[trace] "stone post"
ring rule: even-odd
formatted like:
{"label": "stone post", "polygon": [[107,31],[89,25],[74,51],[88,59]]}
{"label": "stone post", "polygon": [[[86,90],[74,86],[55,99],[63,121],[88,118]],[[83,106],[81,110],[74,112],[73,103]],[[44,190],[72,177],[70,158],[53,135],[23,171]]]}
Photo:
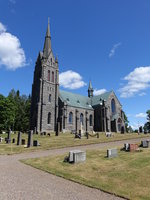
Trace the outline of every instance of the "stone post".
{"label": "stone post", "polygon": [[33,130],[30,130],[28,134],[28,140],[27,147],[29,147],[33,146]]}
{"label": "stone post", "polygon": [[79,129],[79,125],[80,127],[79,122],[79,112],[80,111],[76,110],[76,133],[78,133]]}
{"label": "stone post", "polygon": [[21,132],[19,130],[17,140],[17,145],[21,145]]}
{"label": "stone post", "polygon": [[11,143],[11,129],[9,129],[8,133],[7,142],[8,144]]}
{"label": "stone post", "polygon": [[57,125],[56,136],[58,136],[60,132],[60,122],[58,122]]}

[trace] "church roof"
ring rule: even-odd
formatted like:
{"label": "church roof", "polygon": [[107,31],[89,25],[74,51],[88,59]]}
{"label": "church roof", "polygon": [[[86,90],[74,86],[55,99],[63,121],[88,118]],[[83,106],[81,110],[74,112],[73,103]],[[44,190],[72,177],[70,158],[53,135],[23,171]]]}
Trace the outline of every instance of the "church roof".
{"label": "church roof", "polygon": [[97,105],[99,105],[101,100],[101,99],[107,101],[109,97],[112,92],[111,90],[110,92],[106,92],[102,94],[95,96],[93,96],[92,101],[92,106]]}
{"label": "church roof", "polygon": [[62,90],[59,91],[59,96],[62,101],[65,102],[66,102],[66,104],[70,106],[82,108],[87,109],[93,110],[92,106],[91,105],[91,99],[88,97],[77,94],[76,94]]}

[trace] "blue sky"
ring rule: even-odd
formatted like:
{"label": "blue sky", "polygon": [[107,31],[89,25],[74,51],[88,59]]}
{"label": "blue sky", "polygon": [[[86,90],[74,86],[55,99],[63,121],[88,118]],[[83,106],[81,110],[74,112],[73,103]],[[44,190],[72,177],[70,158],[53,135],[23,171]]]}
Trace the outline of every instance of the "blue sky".
{"label": "blue sky", "polygon": [[131,125],[136,128],[138,125],[142,125],[146,120],[145,113],[150,107],[149,101],[150,91],[150,0],[91,0],[52,0],[25,0],[0,0],[0,93],[6,96],[12,88],[20,90],[21,94],[31,94],[31,89],[35,62],[39,51],[43,50],[44,40],[47,25],[48,17],[50,17],[50,22],[53,53],[58,56],[61,88],[80,94],[87,95],[87,87],[90,79],[96,94],[106,91],[114,90],[120,101],[127,115]]}

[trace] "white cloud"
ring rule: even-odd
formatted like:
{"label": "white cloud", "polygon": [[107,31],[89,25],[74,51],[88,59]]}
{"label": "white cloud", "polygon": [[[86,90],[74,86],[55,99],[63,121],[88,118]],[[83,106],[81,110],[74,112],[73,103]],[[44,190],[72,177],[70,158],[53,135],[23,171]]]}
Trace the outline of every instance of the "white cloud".
{"label": "white cloud", "polygon": [[131,97],[140,92],[140,96],[145,95],[145,93],[141,93],[141,91],[142,91],[150,87],[150,66],[145,66],[147,67],[140,67],[136,68],[130,73],[125,77],[124,78],[125,81],[127,81],[127,84],[123,86],[123,87],[119,89],[119,91],[121,94],[120,96],[123,98]]}
{"label": "white cloud", "polygon": [[137,118],[146,118],[147,114],[145,113],[139,113],[134,116]]}
{"label": "white cloud", "polygon": [[133,130],[138,130],[141,125],[143,128],[144,124],[145,123],[140,122],[136,123],[138,122],[134,122],[129,126],[131,126]]}
{"label": "white cloud", "polygon": [[6,66],[6,68],[10,70],[14,70],[16,69],[24,66],[28,64],[26,64],[26,59],[24,51],[21,47],[21,45],[19,39],[15,36],[10,33],[6,32],[6,28],[1,22],[0,25],[0,65],[2,65]]}
{"label": "white cloud", "polygon": [[0,22],[0,33],[1,33],[6,31],[6,27]]}
{"label": "white cloud", "polygon": [[94,92],[93,93],[95,96],[100,95],[108,91],[105,89],[99,89],[101,90],[94,89]]}
{"label": "white cloud", "polygon": [[73,89],[77,89],[82,87],[86,85],[86,83],[82,80],[82,76],[78,73],[71,70],[68,70],[68,71],[60,73],[59,76],[59,80],[60,86],[65,87],[63,88]]}
{"label": "white cloud", "polygon": [[115,54],[116,50],[121,44],[122,43],[118,43],[114,45],[113,46],[109,54],[109,58],[113,57]]}
{"label": "white cloud", "polygon": [[140,96],[145,96],[146,94],[147,93],[143,92],[138,95]]}

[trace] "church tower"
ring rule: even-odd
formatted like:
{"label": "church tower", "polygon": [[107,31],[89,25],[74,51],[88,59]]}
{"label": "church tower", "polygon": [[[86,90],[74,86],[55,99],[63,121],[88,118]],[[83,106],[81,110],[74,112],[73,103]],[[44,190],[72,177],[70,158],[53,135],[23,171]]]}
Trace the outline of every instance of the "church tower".
{"label": "church tower", "polygon": [[35,130],[35,128],[37,132],[41,132],[45,131],[47,132],[52,131],[56,131],[57,126],[58,112],[58,100],[59,80],[58,59],[54,57],[52,50],[51,43],[50,24],[48,20],[48,24],[45,39],[43,51],[39,53],[35,66],[34,74],[34,78],[32,86],[32,95],[31,110],[30,129]]}
{"label": "church tower", "polygon": [[91,81],[89,82],[88,93],[88,97],[91,97],[89,98],[93,97],[93,89]]}

